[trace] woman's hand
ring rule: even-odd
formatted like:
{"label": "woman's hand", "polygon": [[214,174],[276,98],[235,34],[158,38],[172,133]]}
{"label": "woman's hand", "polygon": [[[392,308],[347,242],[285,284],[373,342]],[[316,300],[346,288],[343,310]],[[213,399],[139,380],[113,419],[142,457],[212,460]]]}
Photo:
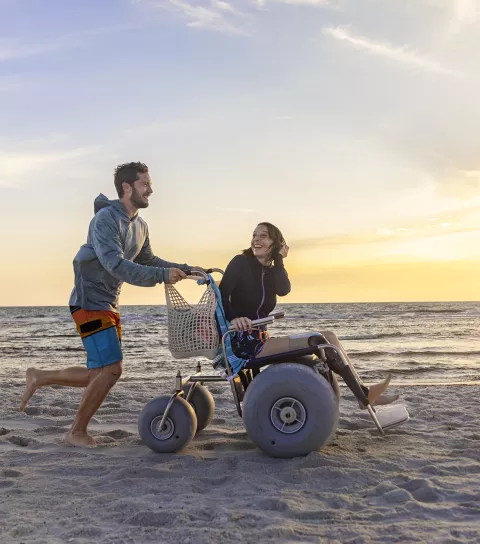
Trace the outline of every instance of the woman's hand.
{"label": "woman's hand", "polygon": [[288,255],[289,250],[289,246],[286,244],[285,244],[280,248],[279,253],[283,258],[286,258]]}
{"label": "woman's hand", "polygon": [[234,328],[235,330],[240,331],[244,331],[251,330],[252,328],[252,324],[250,319],[246,317],[239,317],[231,320],[231,324]]}

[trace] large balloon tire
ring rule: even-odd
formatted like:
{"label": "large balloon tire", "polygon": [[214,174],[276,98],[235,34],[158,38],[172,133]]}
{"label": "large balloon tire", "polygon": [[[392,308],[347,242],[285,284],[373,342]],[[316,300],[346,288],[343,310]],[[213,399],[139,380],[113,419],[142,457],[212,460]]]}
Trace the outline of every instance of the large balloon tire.
{"label": "large balloon tire", "polygon": [[339,414],[339,404],[337,395],[331,384],[322,376],[310,367],[295,363],[283,363],[272,365],[255,377],[247,389],[243,404],[243,420],[248,435],[262,451],[272,457],[289,458],[305,455],[320,448],[329,442],[336,430]]}
{"label": "large balloon tire", "polygon": [[[192,406],[195,412],[197,420],[197,428],[196,432],[197,434],[208,426],[211,422],[213,418],[215,410],[215,402],[213,397],[209,390],[201,384],[197,384],[191,396],[188,401]],[[189,392],[193,384],[191,383],[187,383],[181,388],[184,392],[184,398],[186,399]]]}
{"label": "large balloon tire", "polygon": [[165,411],[171,396],[165,395],[154,398],[146,404],[139,416],[138,423],[138,428],[139,434],[145,444],[152,450],[158,453],[171,453],[176,452],[186,447],[194,437],[197,429],[197,419],[193,408],[184,398],[178,397],[174,400],[162,430],[159,427],[163,415]]}

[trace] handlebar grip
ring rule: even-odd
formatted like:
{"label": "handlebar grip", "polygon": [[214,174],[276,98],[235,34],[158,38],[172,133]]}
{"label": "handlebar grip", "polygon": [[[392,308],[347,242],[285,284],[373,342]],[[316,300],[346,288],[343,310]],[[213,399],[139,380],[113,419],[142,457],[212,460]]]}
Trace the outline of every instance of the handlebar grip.
{"label": "handlebar grip", "polygon": [[[251,321],[252,327],[254,328],[261,325],[271,324],[275,321],[273,316],[267,316],[267,317],[254,320]],[[232,325],[231,327],[230,325],[229,330],[235,330],[235,329]]]}
{"label": "handlebar grip", "polygon": [[202,273],[210,274],[218,270],[216,269],[210,268],[203,271],[198,270],[194,269],[189,270],[185,271],[185,274],[188,276],[194,275],[198,275]]}

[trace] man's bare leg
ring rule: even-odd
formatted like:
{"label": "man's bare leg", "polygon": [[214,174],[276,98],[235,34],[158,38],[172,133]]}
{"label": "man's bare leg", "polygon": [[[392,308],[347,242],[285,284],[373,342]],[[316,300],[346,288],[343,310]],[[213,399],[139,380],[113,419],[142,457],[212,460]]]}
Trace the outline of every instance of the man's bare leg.
{"label": "man's bare leg", "polygon": [[88,434],[87,429],[88,424],[93,416],[99,408],[110,391],[122,374],[122,361],[98,369],[90,370],[90,381],[84,393],[74,422],[71,429],[66,437],[66,442],[71,445],[81,447],[91,447],[96,445],[95,439]]}
{"label": "man's bare leg", "polygon": [[62,385],[74,387],[86,387],[89,382],[89,372],[87,368],[78,366],[79,367],[70,367],[65,369],[48,371],[32,368],[28,368],[26,372],[26,387],[21,399],[20,407],[20,411],[23,411],[31,397],[38,388],[48,385]]}

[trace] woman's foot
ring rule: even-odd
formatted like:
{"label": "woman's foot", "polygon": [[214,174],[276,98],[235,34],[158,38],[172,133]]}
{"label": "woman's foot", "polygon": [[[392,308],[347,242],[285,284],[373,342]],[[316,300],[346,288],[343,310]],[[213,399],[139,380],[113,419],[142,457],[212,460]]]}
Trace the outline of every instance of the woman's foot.
{"label": "woman's foot", "polygon": [[[389,374],[385,380],[368,388],[368,393],[367,397],[370,405],[386,405],[392,403],[398,399],[400,395],[385,395],[383,394],[388,387],[391,380],[391,374]],[[366,407],[359,403],[361,409],[366,409]]]}
{"label": "woman's foot", "polygon": [[387,395],[382,395],[376,400],[374,404],[377,406],[383,405],[387,405],[392,403],[399,399],[399,395],[395,394],[389,394],[391,395],[385,394]]}

